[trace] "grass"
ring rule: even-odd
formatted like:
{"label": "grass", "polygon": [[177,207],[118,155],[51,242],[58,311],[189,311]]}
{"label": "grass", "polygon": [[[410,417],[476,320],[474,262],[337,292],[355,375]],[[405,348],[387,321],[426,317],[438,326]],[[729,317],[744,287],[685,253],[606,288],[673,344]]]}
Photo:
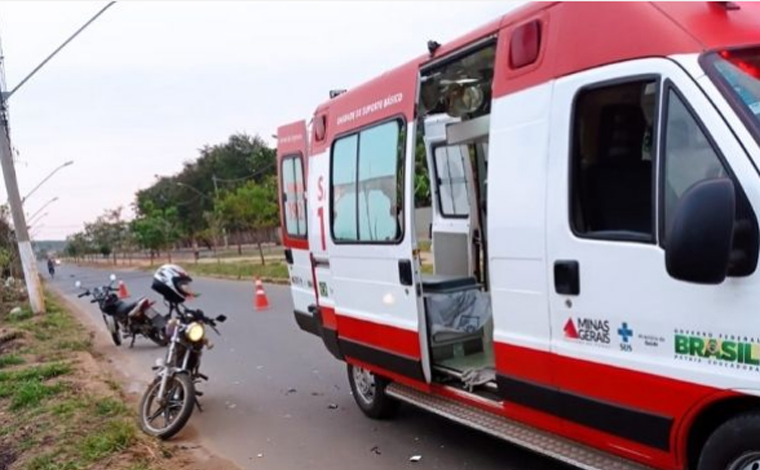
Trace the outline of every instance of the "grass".
{"label": "grass", "polygon": [[131,422],[120,420],[118,421],[108,421],[99,431],[88,436],[82,440],[76,448],[77,452],[85,463],[91,463],[102,459],[116,452],[124,450],[136,441],[136,428]]}
{"label": "grass", "polygon": [[11,315],[0,311],[0,325],[11,331],[24,333],[17,346],[12,339],[4,344],[14,351],[0,355],[0,440],[10,445],[16,461],[11,463],[11,468],[22,470],[81,470],[109,468],[132,470],[148,470],[177,468],[164,460],[159,444],[138,432],[133,411],[124,401],[119,385],[111,379],[101,379],[98,372],[84,367],[80,358],[92,351],[92,337],[54,297],[47,300],[47,313],[43,315],[28,315],[22,312]]}
{"label": "grass", "polygon": [[28,381],[20,384],[13,394],[11,400],[9,408],[12,411],[17,411],[26,408],[35,408],[40,406],[44,400],[53,395],[60,393],[65,387],[62,383],[48,385],[38,381]]}
{"label": "grass", "polygon": [[17,354],[7,354],[5,355],[0,355],[0,369],[18,365],[24,364],[25,360]]}
{"label": "grass", "polygon": [[97,415],[106,417],[119,416],[125,416],[129,414],[129,410],[122,401],[111,398],[105,398],[95,403],[95,411]]}
{"label": "grass", "polygon": [[209,276],[234,277],[239,279],[259,277],[266,280],[284,281],[289,279],[287,267],[284,263],[272,262],[262,266],[259,262],[243,261],[241,262],[217,263],[210,263],[186,266],[189,271],[193,274]]}

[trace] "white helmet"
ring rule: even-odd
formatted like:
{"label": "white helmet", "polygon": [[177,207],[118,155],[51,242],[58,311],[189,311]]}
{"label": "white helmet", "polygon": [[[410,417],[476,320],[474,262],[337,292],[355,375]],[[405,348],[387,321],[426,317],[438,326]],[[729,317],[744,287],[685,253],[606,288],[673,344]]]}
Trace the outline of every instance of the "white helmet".
{"label": "white helmet", "polygon": [[180,266],[171,264],[165,264],[158,268],[154,275],[152,289],[162,295],[167,302],[174,303],[181,303],[193,294],[189,288],[192,278]]}

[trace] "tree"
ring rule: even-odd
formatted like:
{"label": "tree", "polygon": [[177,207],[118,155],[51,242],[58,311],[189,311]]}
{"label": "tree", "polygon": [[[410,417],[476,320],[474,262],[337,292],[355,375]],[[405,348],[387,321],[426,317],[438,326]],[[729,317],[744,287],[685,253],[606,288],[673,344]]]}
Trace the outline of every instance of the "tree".
{"label": "tree", "polygon": [[[254,234],[261,258],[262,265],[266,265],[262,245],[266,232],[279,224],[278,214],[276,182],[274,177],[270,177],[259,184],[251,181],[233,191],[225,193],[218,202],[219,211],[226,227],[241,231],[251,230]],[[242,253],[242,244],[238,238],[238,254]]]}
{"label": "tree", "polygon": [[66,246],[64,249],[64,253],[68,256],[77,259],[82,258],[91,252],[90,242],[84,232],[79,232],[72,235],[68,236],[66,240]]}
{"label": "tree", "polygon": [[85,224],[85,233],[95,247],[96,251],[104,257],[113,256],[114,265],[117,261],[117,253],[123,249],[125,234],[127,230],[126,222],[123,221],[121,216],[123,208],[119,207],[112,210],[107,210],[93,222]]}
{"label": "tree", "polygon": [[424,141],[420,132],[418,136],[415,152],[415,168],[414,179],[415,201],[415,207],[429,207],[431,204],[430,179],[430,174],[428,168],[426,157],[426,151]]}
{"label": "tree", "polygon": [[139,217],[132,221],[130,228],[134,235],[134,239],[138,246],[150,251],[151,261],[152,263],[156,253],[160,252],[163,248],[166,250],[169,262],[171,262],[171,246],[179,237],[179,232],[177,228],[177,211],[175,207],[171,207],[164,209],[159,208],[149,201],[144,208],[145,213]]}
{"label": "tree", "polygon": [[209,220],[205,214],[214,211],[215,179],[220,190],[233,190],[249,181],[262,182],[276,173],[275,151],[267,147],[266,143],[258,136],[252,137],[243,133],[230,135],[226,142],[211,146],[207,145],[199,150],[200,156],[196,159],[185,163],[182,171],[173,176],[161,178],[152,186],[136,193],[136,212],[140,215],[145,215],[149,204],[163,208],[176,207],[180,231],[193,241],[207,232]]}

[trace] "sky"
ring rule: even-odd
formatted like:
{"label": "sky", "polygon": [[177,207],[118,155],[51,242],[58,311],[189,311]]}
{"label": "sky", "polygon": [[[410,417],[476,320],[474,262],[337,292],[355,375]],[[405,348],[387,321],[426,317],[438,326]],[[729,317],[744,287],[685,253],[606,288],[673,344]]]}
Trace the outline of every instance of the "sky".
{"label": "sky", "polygon": [[[31,216],[54,197],[59,197],[38,215],[31,231],[33,239],[63,239],[108,209],[123,206],[130,212],[136,190],[150,186],[157,176],[177,173],[184,162],[196,158],[202,146],[224,142],[234,132],[258,133],[270,143],[278,125],[310,117],[317,105],[326,100],[330,89],[351,88],[425,52],[429,38],[444,43],[498,17],[517,5],[502,1],[280,2],[224,2],[218,1],[124,2],[114,5],[9,99],[11,142],[16,151],[16,169],[22,197],[58,165],[73,159],[74,164],[60,170],[24,203],[25,212]],[[7,86],[12,89],[45,57],[107,2],[43,2],[1,1],[0,28]],[[5,188],[0,182],[0,201],[7,200]]]}

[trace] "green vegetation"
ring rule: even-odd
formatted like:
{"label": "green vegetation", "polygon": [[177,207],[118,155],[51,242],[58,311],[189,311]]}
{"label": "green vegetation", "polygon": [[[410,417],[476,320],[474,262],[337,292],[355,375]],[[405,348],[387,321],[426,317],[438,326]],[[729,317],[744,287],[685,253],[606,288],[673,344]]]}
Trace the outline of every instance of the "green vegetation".
{"label": "green vegetation", "polygon": [[[201,247],[218,252],[225,237],[238,248],[238,255],[242,254],[242,245],[252,243],[258,245],[261,264],[267,263],[261,244],[278,241],[277,230],[280,215],[278,205],[276,151],[258,136],[237,133],[232,135],[224,142],[203,147],[196,158],[188,160],[181,171],[173,175],[160,177],[150,186],[137,192],[135,196],[135,218],[131,221],[124,221],[121,207],[106,211],[92,222],[85,224],[85,230],[68,238],[64,253],[74,259],[111,257],[116,265],[119,254],[126,257],[137,251],[149,254],[152,262],[156,256],[165,253],[170,263],[172,250],[176,248]],[[430,206],[430,182],[427,169],[424,143],[419,138],[415,154],[415,206]],[[3,259],[0,251],[0,267]]]}
{"label": "green vegetation", "polygon": [[258,277],[268,281],[285,281],[289,279],[287,267],[285,264],[277,262],[271,262],[267,265],[263,265],[257,262],[229,262],[227,263],[206,263],[188,266],[187,267],[192,274],[243,279]]}
{"label": "green vegetation", "polygon": [[0,355],[0,368],[4,368],[8,367],[22,364],[25,362],[23,358],[16,354],[7,354],[5,355]]}
{"label": "green vegetation", "polygon": [[[136,218],[128,223],[121,219],[122,208],[107,211],[93,222],[85,225],[85,230],[68,238],[65,254],[73,258],[113,256],[113,262],[117,263],[117,253],[125,254],[144,249],[153,257],[163,251],[170,255],[171,249],[177,246],[201,245],[214,250],[220,245],[223,234],[237,235],[236,240],[255,238],[257,243],[269,240],[279,220],[277,208],[275,150],[267,146],[263,139],[243,134],[234,134],[225,142],[200,149],[200,154],[195,160],[189,160],[178,174],[159,178],[153,185],[137,192],[135,202]],[[244,205],[238,204],[245,198],[249,198]]]}
{"label": "green vegetation", "polygon": [[[219,199],[217,211],[220,215],[223,224],[231,229],[241,231],[249,231],[255,235],[262,265],[266,265],[262,244],[266,239],[267,232],[278,224],[277,185],[273,176],[259,183],[249,182],[237,188],[233,191],[226,193]],[[238,248],[238,253],[242,253],[242,245],[239,241]]]}
{"label": "green vegetation", "polygon": [[116,452],[127,449],[136,440],[136,429],[133,423],[123,420],[110,421],[100,428],[97,433],[92,434],[80,441],[76,448],[76,452],[85,463],[95,462]]}
{"label": "green vegetation", "polygon": [[125,404],[117,385],[113,381],[99,378],[97,372],[84,364],[93,364],[90,356],[91,340],[88,333],[55,298],[48,297],[48,314],[38,316],[18,315],[11,316],[0,310],[0,322],[10,331],[0,338],[0,437],[8,448],[5,457],[9,456],[16,461],[5,462],[13,468],[28,470],[85,470],[117,467],[135,470],[149,470],[178,468],[166,461],[160,445],[139,432],[135,422],[133,409]]}

